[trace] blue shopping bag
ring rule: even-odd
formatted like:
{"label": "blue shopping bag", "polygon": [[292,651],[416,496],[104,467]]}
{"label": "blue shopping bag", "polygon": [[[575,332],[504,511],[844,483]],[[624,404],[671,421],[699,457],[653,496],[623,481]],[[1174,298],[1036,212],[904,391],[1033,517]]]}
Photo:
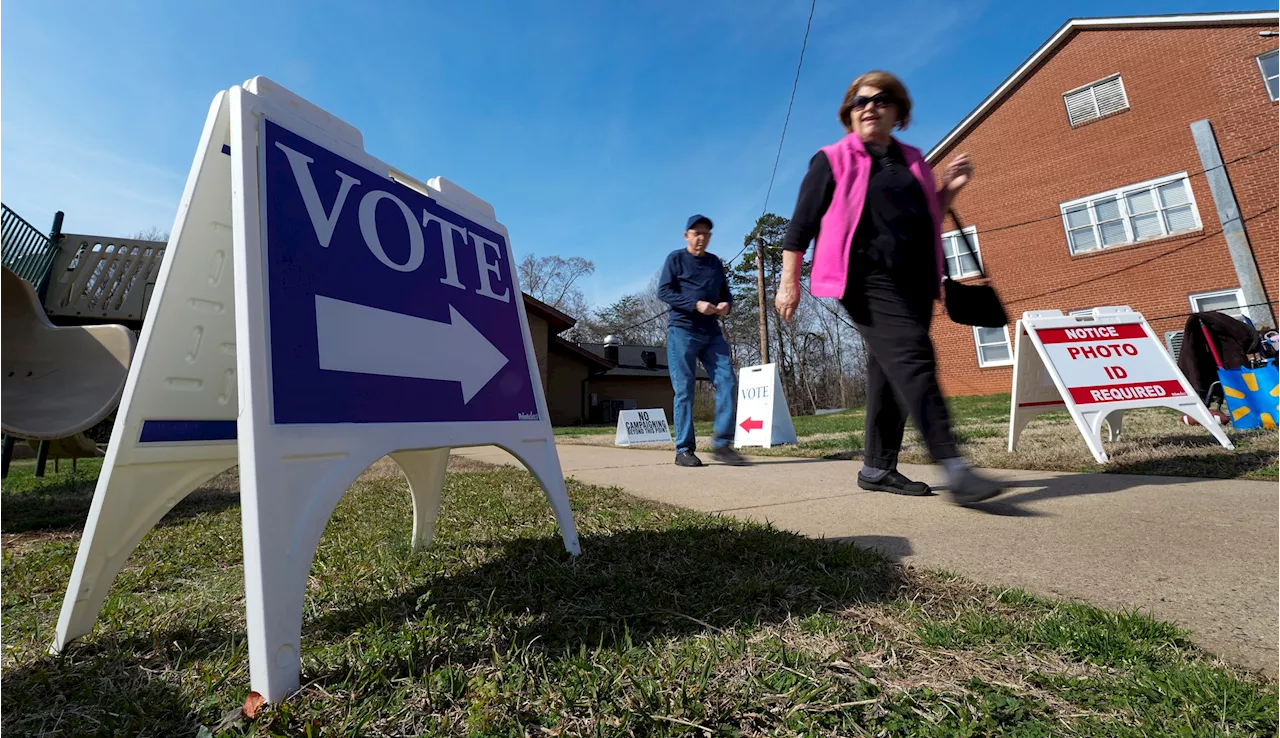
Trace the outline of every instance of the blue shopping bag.
{"label": "blue shopping bag", "polygon": [[1273,359],[1261,368],[1243,368],[1232,370],[1219,367],[1218,374],[1222,385],[1226,403],[1234,427],[1238,429],[1276,428],[1280,413],[1280,370]]}

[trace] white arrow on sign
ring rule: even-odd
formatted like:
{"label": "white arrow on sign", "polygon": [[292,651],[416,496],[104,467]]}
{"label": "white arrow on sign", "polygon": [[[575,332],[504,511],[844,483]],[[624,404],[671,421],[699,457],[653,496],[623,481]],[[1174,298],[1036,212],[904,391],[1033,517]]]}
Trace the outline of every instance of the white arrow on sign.
{"label": "white arrow on sign", "polygon": [[450,323],[444,323],[322,296],[315,295],[319,367],[323,370],[459,382],[467,404],[510,360],[450,304]]}

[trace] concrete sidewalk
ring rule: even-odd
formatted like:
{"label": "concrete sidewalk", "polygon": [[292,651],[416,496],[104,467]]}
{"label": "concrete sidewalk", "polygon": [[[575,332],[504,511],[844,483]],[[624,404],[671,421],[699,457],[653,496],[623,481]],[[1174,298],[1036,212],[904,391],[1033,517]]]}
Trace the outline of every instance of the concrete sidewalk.
{"label": "concrete sidewalk", "polygon": [[[675,467],[672,452],[561,444],[559,451],[565,475],[590,484],[618,487],[645,499],[760,521],[810,536],[850,541],[919,567],[948,569],[987,585],[1008,586],[1112,609],[1135,608],[1190,629],[1205,649],[1276,678],[1280,541],[1276,483],[1028,471],[993,471],[1012,489],[979,510],[951,506],[942,496],[911,498],[857,489],[855,462],[760,457],[753,466],[739,468],[710,464],[697,470]],[[454,452],[491,463],[518,463],[506,452],[493,447]],[[935,486],[943,482],[940,468],[904,465],[902,472]]]}

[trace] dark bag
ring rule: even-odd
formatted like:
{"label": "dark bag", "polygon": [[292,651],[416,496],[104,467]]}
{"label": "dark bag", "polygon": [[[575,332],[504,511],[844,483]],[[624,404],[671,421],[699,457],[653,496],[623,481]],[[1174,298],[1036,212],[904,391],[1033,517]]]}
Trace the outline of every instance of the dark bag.
{"label": "dark bag", "polygon": [[[988,285],[964,284],[956,281],[947,276],[943,282],[944,302],[948,315],[952,321],[960,324],[980,327],[997,328],[1006,326],[1009,322],[1006,312],[994,288]],[[985,277],[978,252],[973,247],[961,223],[954,210],[948,210],[970,251],[975,257],[980,276]]]}

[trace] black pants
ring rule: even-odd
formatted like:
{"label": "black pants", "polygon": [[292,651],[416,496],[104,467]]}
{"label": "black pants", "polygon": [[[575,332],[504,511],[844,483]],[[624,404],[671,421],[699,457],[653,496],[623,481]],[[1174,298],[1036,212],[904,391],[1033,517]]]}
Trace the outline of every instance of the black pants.
{"label": "black pants", "polygon": [[865,465],[876,469],[891,470],[896,468],[907,417],[911,418],[920,432],[934,461],[959,457],[950,425],[949,414],[937,380],[935,351],[929,335],[934,300],[927,285],[915,286],[903,283],[882,272],[874,272],[852,280],[842,303],[863,339],[867,352],[867,411],[865,427]]}

